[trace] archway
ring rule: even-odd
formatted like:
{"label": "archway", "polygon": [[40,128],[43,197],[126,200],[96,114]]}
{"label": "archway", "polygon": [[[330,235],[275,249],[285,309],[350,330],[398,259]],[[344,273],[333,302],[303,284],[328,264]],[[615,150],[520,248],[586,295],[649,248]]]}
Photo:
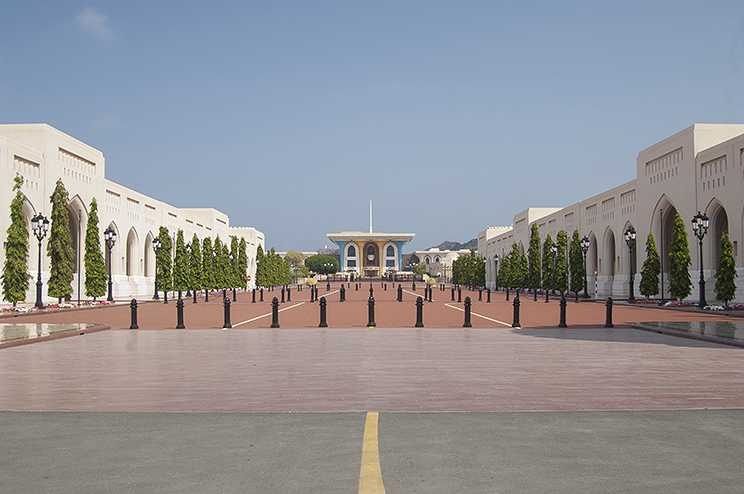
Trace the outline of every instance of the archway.
{"label": "archway", "polygon": [[369,242],[364,245],[363,256],[364,276],[373,277],[379,276],[379,251],[378,247],[375,243]]}
{"label": "archway", "polygon": [[155,277],[155,257],[153,243],[154,238],[152,232],[148,232],[145,242],[144,263],[144,275],[147,277]]}
{"label": "archway", "polygon": [[394,243],[389,243],[385,245],[383,252],[384,252],[384,266],[385,270],[398,270],[397,263],[398,256],[397,253],[397,248]]}
{"label": "archway", "polygon": [[71,236],[71,244],[74,254],[73,274],[77,274],[78,270],[83,271],[82,258],[85,247],[85,233],[87,217],[87,212],[84,204],[78,195],[72,198],[68,205],[68,212],[69,228]]}
{"label": "archway", "polygon": [[707,209],[710,220],[710,228],[708,234],[710,241],[706,242],[711,247],[707,251],[711,253],[712,259],[705,259],[705,264],[710,267],[713,271],[717,270],[721,251],[720,246],[722,237],[724,233],[729,231],[728,215],[724,207],[716,199],[710,203]]}
{"label": "archway", "polygon": [[599,261],[599,266],[600,274],[609,278],[610,282],[612,279],[616,273],[616,269],[615,254],[616,250],[614,233],[611,228],[608,228],[605,233],[604,238],[603,254]]}
{"label": "archway", "polygon": [[136,276],[140,274],[140,262],[138,236],[133,226],[129,231],[127,236],[125,270],[127,276]]}

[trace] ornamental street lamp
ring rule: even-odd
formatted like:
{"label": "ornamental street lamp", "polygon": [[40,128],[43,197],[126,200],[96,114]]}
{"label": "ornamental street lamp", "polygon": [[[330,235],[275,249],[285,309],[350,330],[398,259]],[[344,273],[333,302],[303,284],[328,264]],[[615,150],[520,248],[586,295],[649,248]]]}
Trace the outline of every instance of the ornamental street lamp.
{"label": "ornamental street lamp", "polygon": [[161,246],[161,240],[157,237],[153,239],[153,249],[155,253],[156,258],[155,259],[155,270],[154,293],[153,300],[159,300],[158,285],[158,256]]}
{"label": "ornamental street lamp", "polygon": [[112,277],[111,273],[112,271],[112,250],[115,244],[117,235],[115,230],[111,227],[108,227],[104,232],[104,237],[106,245],[108,249],[109,255],[108,285],[108,294],[107,301],[113,302]]}
{"label": "ornamental street lamp", "polygon": [[699,263],[700,267],[700,273],[699,288],[700,294],[698,307],[702,309],[707,305],[705,297],[705,281],[703,271],[703,239],[707,233],[709,225],[709,218],[704,214],[699,211],[692,220],[692,225],[695,236],[699,239],[700,253],[700,259]]}
{"label": "ornamental street lamp", "polygon": [[629,248],[630,279],[629,280],[629,295],[628,302],[631,303],[635,300],[634,295],[634,284],[633,261],[633,257],[634,249],[636,241],[636,232],[632,226],[629,226],[624,235],[626,243]]}
{"label": "ornamental street lamp", "polygon": [[552,272],[551,291],[554,295],[555,293],[555,282],[556,262],[557,250],[558,250],[557,246],[555,242],[553,242],[550,248],[550,250],[552,254],[553,259],[552,268]]}
{"label": "ornamental street lamp", "polygon": [[39,246],[38,271],[36,300],[35,307],[39,309],[45,309],[42,300],[42,286],[41,263],[41,249],[42,241],[46,236],[49,230],[49,220],[40,213],[32,218],[32,231],[38,240]]}
{"label": "ornamental street lamp", "polygon": [[584,293],[583,298],[589,298],[587,286],[587,270],[586,259],[588,250],[590,245],[590,241],[587,236],[583,236],[580,242],[580,246],[583,254],[584,266],[584,274],[583,278],[584,284]]}

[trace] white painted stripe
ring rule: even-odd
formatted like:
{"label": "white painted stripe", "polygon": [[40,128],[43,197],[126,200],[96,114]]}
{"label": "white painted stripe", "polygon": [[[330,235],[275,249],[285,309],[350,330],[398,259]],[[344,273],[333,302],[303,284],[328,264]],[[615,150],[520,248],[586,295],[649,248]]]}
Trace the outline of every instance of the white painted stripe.
{"label": "white painted stripe", "polygon": [[[261,315],[245,321],[232,325],[233,328],[240,325],[255,321],[262,318],[267,317],[272,315],[272,312],[269,312],[269,313]],[[278,312],[280,312],[291,309],[295,307],[297,307],[306,303],[307,302],[301,302],[292,306],[281,309],[280,308]]]}
{"label": "white painted stripe", "polygon": [[[471,316],[475,316],[506,326],[511,327],[512,325],[507,323],[490,318],[473,312],[471,311]],[[465,312],[464,308],[459,307],[451,305],[452,304],[445,304],[445,306],[464,312]]]}

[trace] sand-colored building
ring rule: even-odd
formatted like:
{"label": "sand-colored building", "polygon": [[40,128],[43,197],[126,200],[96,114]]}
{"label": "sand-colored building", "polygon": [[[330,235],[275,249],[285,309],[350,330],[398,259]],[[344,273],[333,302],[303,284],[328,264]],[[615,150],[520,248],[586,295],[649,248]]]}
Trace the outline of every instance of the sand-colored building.
{"label": "sand-colored building", "polygon": [[[102,152],[46,124],[0,125],[0,203],[8,208],[13,197],[12,184],[16,174],[22,175],[24,180],[22,191],[25,195],[24,212],[29,232],[29,270],[32,277],[25,301],[35,301],[38,255],[38,243],[31,230],[31,218],[40,213],[49,218],[51,211],[50,197],[58,179],[62,180],[69,194],[69,218],[73,249],[76,257],[72,300],[78,299],[78,264],[83,272],[84,239],[89,207],[93,198],[97,200],[101,246],[108,268],[109,259],[102,232],[110,226],[117,234],[117,240],[111,252],[110,260],[115,300],[152,297],[154,292],[155,262],[153,240],[158,234],[159,226],[166,226],[173,236],[178,229],[183,229],[185,242],[190,242],[195,233],[199,239],[219,237],[228,242],[231,235],[245,238],[248,257],[248,275],[253,279],[255,272],[255,257],[257,245],[264,245],[264,234],[252,227],[231,227],[228,215],[213,208],[178,208],[120,185],[105,178],[105,159]],[[46,253],[47,237],[42,244],[42,274],[44,303],[57,301],[46,295],[46,284],[51,263]],[[9,214],[0,214],[0,235],[3,259],[6,233],[10,221]],[[81,280],[81,299],[86,300],[84,293],[84,280]]]}

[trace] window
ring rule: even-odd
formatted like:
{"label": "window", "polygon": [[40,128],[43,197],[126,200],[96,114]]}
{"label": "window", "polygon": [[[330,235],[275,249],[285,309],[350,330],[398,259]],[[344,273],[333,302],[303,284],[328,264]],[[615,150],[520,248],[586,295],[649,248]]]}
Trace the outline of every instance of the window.
{"label": "window", "polygon": [[355,268],[356,266],[356,259],[350,259],[348,260],[347,261],[347,267],[351,268]]}
{"label": "window", "polygon": [[350,246],[349,247],[347,253],[348,257],[356,257],[356,250],[354,246],[352,245]]}
{"label": "window", "polygon": [[391,245],[387,247],[386,252],[387,257],[393,257],[395,256],[394,249],[392,245]]}

